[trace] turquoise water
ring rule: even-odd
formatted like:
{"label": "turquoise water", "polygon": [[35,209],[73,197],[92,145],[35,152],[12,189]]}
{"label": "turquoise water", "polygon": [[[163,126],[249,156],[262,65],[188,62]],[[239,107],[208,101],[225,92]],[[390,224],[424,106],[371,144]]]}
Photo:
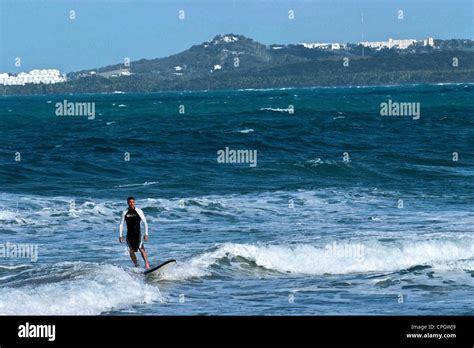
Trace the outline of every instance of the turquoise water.
{"label": "turquoise water", "polygon": [[[474,237],[472,205],[474,197],[474,85],[449,85],[363,88],[328,88],[139,94],[67,95],[0,98],[0,185],[0,243],[27,244],[37,248],[37,259],[0,257],[0,314],[219,314],[223,315],[436,314],[473,315]],[[154,264],[174,257],[179,263],[160,277],[145,277],[132,267],[124,245],[117,242],[119,217],[129,195],[135,196],[149,223],[150,239],[145,245]],[[55,115],[55,103],[66,101],[95,103],[95,118]],[[380,104],[387,101],[420,103],[420,118],[380,115]],[[227,148],[257,151],[257,163],[218,163],[218,151]]]}

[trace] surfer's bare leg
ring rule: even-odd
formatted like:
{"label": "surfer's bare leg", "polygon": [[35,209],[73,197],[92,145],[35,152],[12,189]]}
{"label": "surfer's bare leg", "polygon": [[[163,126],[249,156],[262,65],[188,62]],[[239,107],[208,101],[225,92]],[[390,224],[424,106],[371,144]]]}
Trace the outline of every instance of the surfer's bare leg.
{"label": "surfer's bare leg", "polygon": [[145,262],[145,268],[150,268],[150,265],[148,259],[147,254],[144,247],[143,247],[139,249],[142,256]]}
{"label": "surfer's bare leg", "polygon": [[139,265],[139,264],[138,260],[134,251],[130,249],[129,251],[130,257],[135,266],[138,267]]}

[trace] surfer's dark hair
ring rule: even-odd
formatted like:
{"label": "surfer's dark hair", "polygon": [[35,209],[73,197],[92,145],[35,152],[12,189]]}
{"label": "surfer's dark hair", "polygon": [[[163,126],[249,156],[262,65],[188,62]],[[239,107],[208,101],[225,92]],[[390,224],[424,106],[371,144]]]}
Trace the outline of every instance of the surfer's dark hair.
{"label": "surfer's dark hair", "polygon": [[132,196],[131,196],[127,198],[127,202],[131,201],[129,200],[134,200],[136,199]]}

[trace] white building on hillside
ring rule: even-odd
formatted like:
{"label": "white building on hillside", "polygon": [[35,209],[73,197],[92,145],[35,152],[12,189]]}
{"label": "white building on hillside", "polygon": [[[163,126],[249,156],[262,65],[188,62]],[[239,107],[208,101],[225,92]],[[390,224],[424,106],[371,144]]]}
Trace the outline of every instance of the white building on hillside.
{"label": "white building on hillside", "polygon": [[13,85],[38,84],[42,83],[45,84],[53,84],[67,81],[66,80],[66,76],[60,74],[60,71],[56,69],[35,69],[27,73],[23,72],[19,73],[16,75],[10,75],[7,73],[0,73],[0,84],[5,85]]}
{"label": "white building on hillside", "polygon": [[383,42],[385,41],[380,42],[376,42],[362,41],[364,42],[359,42],[359,44],[365,47],[371,48],[379,50],[383,48],[388,48],[388,42]]}
{"label": "white building on hillside", "polygon": [[[387,48],[390,49],[394,48],[399,49],[406,49],[412,45],[417,43],[418,41],[414,39],[404,39],[398,40],[390,38],[387,40],[389,41],[373,42],[366,41],[362,42],[358,42],[363,46],[379,50],[383,48]],[[430,46],[434,47],[434,38],[429,37],[423,41],[424,46]]]}
{"label": "white building on hillside", "polygon": [[417,40],[413,39],[409,39],[395,40],[391,38],[389,38],[389,48],[406,49],[417,42]]}
{"label": "white building on hillside", "polygon": [[434,39],[431,37],[429,37],[423,41],[424,46],[429,46],[433,47],[435,46],[434,43]]}
{"label": "white building on hillside", "polygon": [[313,49],[321,49],[338,50],[343,49],[347,46],[345,44],[335,43],[299,43],[297,44],[306,47],[304,48]]}
{"label": "white building on hillside", "polygon": [[414,44],[418,41],[417,40],[411,39],[406,39],[398,40],[390,38],[389,37],[389,41],[373,42],[366,41],[358,43],[366,47],[373,48],[379,50],[383,48],[387,48],[392,49],[392,48],[401,49],[406,49],[413,44]]}

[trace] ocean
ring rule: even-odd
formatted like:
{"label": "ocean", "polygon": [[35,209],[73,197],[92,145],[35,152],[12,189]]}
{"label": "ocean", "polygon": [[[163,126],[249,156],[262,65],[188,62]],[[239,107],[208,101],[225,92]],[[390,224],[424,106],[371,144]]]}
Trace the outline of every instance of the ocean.
{"label": "ocean", "polygon": [[[182,92],[139,94],[120,93],[18,97],[0,96],[0,314],[196,315],[474,315],[474,291],[474,84],[325,88]],[[145,276],[131,264],[125,245],[118,242],[118,224],[128,196],[133,196],[149,222],[150,238],[145,244],[153,264],[174,258],[179,262],[159,277]],[[414,103],[419,106],[419,116],[381,116],[381,103]],[[57,116],[57,104],[84,102],[94,106],[94,116]],[[30,254],[14,253],[22,247],[29,247]],[[241,155],[232,159],[231,151]]]}

